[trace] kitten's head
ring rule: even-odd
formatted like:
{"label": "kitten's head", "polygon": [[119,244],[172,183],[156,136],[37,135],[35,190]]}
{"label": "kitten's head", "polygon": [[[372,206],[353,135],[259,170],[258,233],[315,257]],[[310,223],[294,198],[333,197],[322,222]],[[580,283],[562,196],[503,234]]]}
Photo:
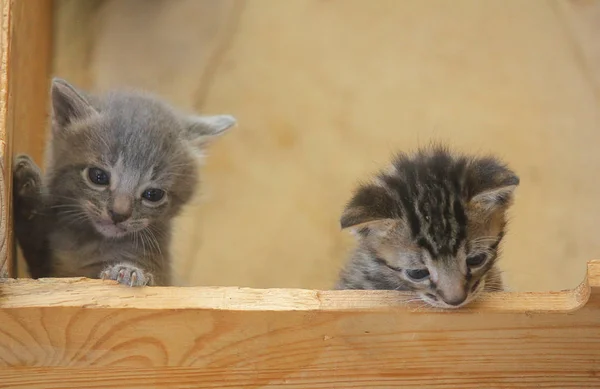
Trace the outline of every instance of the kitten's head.
{"label": "kitten's head", "polygon": [[89,225],[106,237],[117,238],[158,225],[171,219],[192,196],[197,180],[197,154],[201,154],[208,142],[234,125],[236,120],[229,115],[211,116],[193,116],[181,114],[159,99],[150,95],[134,92],[114,92],[99,98],[87,96],[63,80],[55,79],[52,84],[52,138],[49,165],[49,192],[58,214],[74,225]]}
{"label": "kitten's head", "polygon": [[488,290],[500,289],[500,281],[496,271],[490,271],[495,264],[499,245],[503,237],[506,223],[506,212],[512,202],[514,189],[519,185],[519,177],[495,158],[471,158],[453,155],[442,146],[419,151],[413,156],[399,155],[394,161],[390,170],[380,174],[374,182],[360,187],[347,206],[341,218],[342,228],[352,228],[365,249],[374,255],[378,264],[418,294],[420,298],[431,305],[446,308],[460,307],[473,300],[484,288]]}

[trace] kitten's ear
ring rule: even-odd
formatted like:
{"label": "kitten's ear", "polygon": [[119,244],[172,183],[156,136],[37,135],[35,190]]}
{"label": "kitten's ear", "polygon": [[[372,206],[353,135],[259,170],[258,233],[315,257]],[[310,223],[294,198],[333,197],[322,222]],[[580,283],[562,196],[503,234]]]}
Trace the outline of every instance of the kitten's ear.
{"label": "kitten's ear", "polygon": [[503,164],[492,158],[486,158],[476,162],[474,168],[475,176],[472,181],[474,189],[470,203],[488,212],[507,207],[512,203],[515,189],[519,186],[520,180],[518,176],[511,170]]}
{"label": "kitten's ear", "polygon": [[360,187],[354,194],[352,198],[345,208],[340,219],[340,224],[342,229],[350,229],[353,231],[358,231],[364,228],[379,230],[387,230],[391,223],[396,223],[400,212],[396,203],[383,187],[371,184]]}
{"label": "kitten's ear", "polygon": [[194,146],[201,150],[211,141],[215,138],[223,134],[232,127],[236,125],[237,121],[233,116],[229,115],[195,116],[187,116],[185,124],[188,138]]}
{"label": "kitten's ear", "polygon": [[53,127],[56,131],[62,130],[74,121],[79,119],[86,118],[98,112],[91,106],[84,96],[66,81],[55,77],[52,82],[51,92]]}

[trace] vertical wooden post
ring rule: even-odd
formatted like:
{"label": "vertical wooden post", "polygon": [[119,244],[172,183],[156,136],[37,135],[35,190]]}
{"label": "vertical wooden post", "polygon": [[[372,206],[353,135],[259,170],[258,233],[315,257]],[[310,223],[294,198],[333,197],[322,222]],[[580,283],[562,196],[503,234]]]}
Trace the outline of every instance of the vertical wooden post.
{"label": "vertical wooden post", "polygon": [[7,0],[0,0],[0,277],[5,277],[9,274],[10,268],[11,246],[9,238],[9,230],[7,227],[10,223],[10,190],[11,174],[10,141],[7,126],[8,104],[9,97],[8,84],[9,31],[11,2]]}
{"label": "vertical wooden post", "polygon": [[48,86],[50,72],[52,45],[52,0],[40,0],[33,3],[23,0],[0,0],[1,13],[0,18],[0,56],[1,60],[0,73],[0,157],[2,164],[0,179],[1,196],[0,201],[0,276],[17,276],[14,265],[11,212],[11,184],[12,180],[11,163],[14,153],[28,153],[38,164],[42,164],[45,142],[45,131],[46,127]]}

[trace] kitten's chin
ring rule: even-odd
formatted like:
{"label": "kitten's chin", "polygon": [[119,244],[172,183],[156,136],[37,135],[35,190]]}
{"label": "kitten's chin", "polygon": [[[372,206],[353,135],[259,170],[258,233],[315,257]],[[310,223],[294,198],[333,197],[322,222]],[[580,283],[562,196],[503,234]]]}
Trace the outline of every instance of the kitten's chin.
{"label": "kitten's chin", "polygon": [[119,238],[123,237],[129,233],[129,231],[123,227],[110,223],[104,223],[94,222],[93,224],[97,231],[104,236],[108,238]]}

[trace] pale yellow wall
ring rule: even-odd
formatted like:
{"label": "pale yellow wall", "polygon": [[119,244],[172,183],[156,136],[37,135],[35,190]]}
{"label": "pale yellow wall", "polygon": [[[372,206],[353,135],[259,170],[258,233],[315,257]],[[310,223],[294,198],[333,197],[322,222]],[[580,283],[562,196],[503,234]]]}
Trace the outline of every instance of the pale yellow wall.
{"label": "pale yellow wall", "polygon": [[[91,19],[71,18],[58,28],[56,74],[99,90],[124,84],[151,89],[179,105],[209,113],[228,112],[238,117],[240,126],[213,147],[204,174],[203,196],[179,221],[175,251],[178,271],[186,284],[324,288],[331,286],[353,240],[337,228],[340,211],[355,183],[385,164],[394,150],[409,150],[432,139],[446,140],[465,152],[493,152],[509,161],[522,178],[504,251],[503,265],[509,285],[518,290],[538,290],[574,287],[583,277],[585,260],[600,257],[600,243],[596,230],[600,216],[600,186],[596,179],[600,167],[598,85],[599,50],[594,50],[600,37],[598,3],[581,1],[495,0],[450,1],[350,0],[147,1],[112,0],[94,10]],[[81,49],[82,32],[90,34],[86,50]],[[77,31],[76,38],[63,31]]]}

